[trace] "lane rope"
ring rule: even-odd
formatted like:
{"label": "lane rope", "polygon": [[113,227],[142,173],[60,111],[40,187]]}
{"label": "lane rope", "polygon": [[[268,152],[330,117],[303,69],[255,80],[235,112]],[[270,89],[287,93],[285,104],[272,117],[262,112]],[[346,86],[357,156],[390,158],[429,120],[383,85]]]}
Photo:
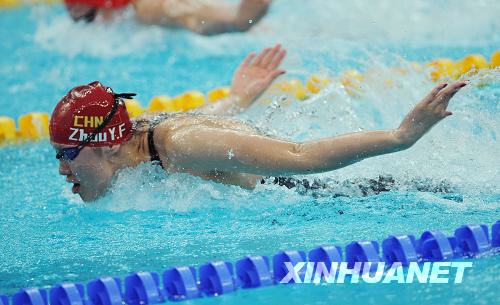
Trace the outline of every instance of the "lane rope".
{"label": "lane rope", "polygon": [[[368,267],[378,269],[377,264],[383,263],[390,265],[398,262],[403,268],[414,263],[419,263],[455,260],[461,258],[474,256],[492,250],[497,252],[500,245],[500,219],[491,228],[491,240],[489,236],[489,228],[485,225],[463,225],[456,229],[453,236],[447,236],[439,231],[424,231],[417,240],[414,235],[391,235],[381,242],[381,248],[377,241],[354,241],[347,245],[344,251],[337,245],[323,245],[310,250],[307,255],[304,251],[294,250],[280,251],[272,256],[272,267],[267,256],[248,255],[233,263],[226,261],[210,261],[196,268],[189,266],[174,267],[164,270],[160,277],[159,273],[141,271],[130,274],[123,279],[116,277],[102,277],[88,282],[85,286],[79,283],[62,283],[54,285],[49,289],[31,288],[21,289],[9,298],[0,294],[0,305],[133,305],[156,304],[168,301],[176,301],[228,294],[238,290],[278,285],[285,277],[287,273],[286,263],[290,263],[295,266],[300,263],[324,263],[327,267],[334,263],[346,262],[347,268],[352,268],[357,264],[365,264],[369,263]],[[302,283],[307,275],[305,271],[300,272],[290,283]]]}

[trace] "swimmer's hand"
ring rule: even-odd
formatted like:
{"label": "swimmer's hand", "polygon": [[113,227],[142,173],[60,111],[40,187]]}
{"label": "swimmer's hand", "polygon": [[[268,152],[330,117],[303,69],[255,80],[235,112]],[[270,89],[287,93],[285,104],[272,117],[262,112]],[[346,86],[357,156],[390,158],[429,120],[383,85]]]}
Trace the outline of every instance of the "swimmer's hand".
{"label": "swimmer's hand", "polygon": [[419,139],[437,123],[452,114],[447,108],[450,100],[460,89],[467,85],[465,81],[458,81],[452,84],[443,83],[437,86],[420,102],[416,105],[412,111],[405,117],[397,130],[397,136],[404,147],[409,147],[416,143]]}
{"label": "swimmer's hand", "polygon": [[279,66],[286,54],[286,50],[281,48],[281,44],[278,44],[272,48],[267,48],[257,55],[253,53],[249,54],[236,70],[233,76],[230,92],[232,96],[234,96],[240,107],[245,108],[251,105],[270,85],[278,76],[284,74],[285,70],[279,69]]}
{"label": "swimmer's hand", "polygon": [[249,107],[270,85],[278,76],[286,72],[278,68],[286,54],[286,52],[279,44],[274,47],[264,49],[260,54],[256,55],[252,53],[248,55],[236,70],[233,76],[229,97],[214,103],[207,104],[197,109],[198,112],[208,114],[226,116],[232,116],[237,114]]}

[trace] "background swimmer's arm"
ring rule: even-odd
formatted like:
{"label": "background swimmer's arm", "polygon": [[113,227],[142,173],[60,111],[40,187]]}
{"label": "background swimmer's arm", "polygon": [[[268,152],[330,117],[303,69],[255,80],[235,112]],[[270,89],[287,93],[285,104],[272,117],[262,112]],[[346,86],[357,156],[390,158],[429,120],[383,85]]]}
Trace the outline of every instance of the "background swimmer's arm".
{"label": "background swimmer's arm", "polygon": [[249,107],[270,85],[278,76],[284,74],[284,70],[279,69],[279,66],[287,52],[278,44],[272,48],[266,48],[257,55],[252,53],[247,56],[234,73],[230,90],[230,96],[223,100],[196,109],[203,113],[221,115],[234,115]]}
{"label": "background swimmer's arm", "polygon": [[[270,3],[270,0],[242,0],[239,6],[226,3],[217,2],[210,2],[195,0],[141,0],[136,2],[135,6],[138,19],[143,22],[152,24],[167,25],[178,27],[182,27],[203,35],[210,35],[228,32],[246,31],[261,19],[265,14]],[[248,22],[250,18],[253,22]]]}
{"label": "background swimmer's arm", "polygon": [[197,126],[181,131],[170,140],[166,147],[167,157],[173,166],[187,169],[206,170],[237,171],[261,175],[275,175],[308,174],[329,171],[344,167],[367,158],[398,151],[409,148],[434,125],[442,119],[452,114],[446,110],[450,98],[466,83],[458,82],[445,88],[445,84],[438,86],[411,111],[402,122],[398,129],[386,131],[374,131],[354,133],[313,141],[298,143],[279,140],[259,135],[230,130]]}
{"label": "background swimmer's arm", "polygon": [[216,32],[225,32],[229,30],[235,18],[236,6],[227,4],[207,4],[200,1],[186,0],[139,0],[134,2],[134,6],[137,19],[143,23],[185,28],[201,34],[212,34]]}

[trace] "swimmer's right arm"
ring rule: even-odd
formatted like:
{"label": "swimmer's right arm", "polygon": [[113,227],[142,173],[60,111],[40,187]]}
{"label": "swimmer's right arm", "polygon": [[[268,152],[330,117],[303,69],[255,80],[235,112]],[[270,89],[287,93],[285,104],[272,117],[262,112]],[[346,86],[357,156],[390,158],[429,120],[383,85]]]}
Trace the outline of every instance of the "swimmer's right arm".
{"label": "swimmer's right arm", "polygon": [[266,48],[257,55],[252,53],[247,56],[236,70],[233,76],[229,97],[220,101],[198,108],[197,111],[207,114],[224,115],[234,115],[239,113],[250,106],[271,84],[277,77],[285,73],[285,70],[279,69],[279,67],[286,54],[286,50],[281,47],[282,46],[278,44],[272,48]]}
{"label": "swimmer's right arm", "polygon": [[453,95],[464,86],[465,82],[457,82],[448,86],[442,84],[433,89],[404,119],[399,127],[393,130],[360,132],[312,141],[297,143],[275,139],[260,135],[245,133],[233,130],[223,130],[219,128],[194,127],[178,132],[166,145],[166,153],[171,165],[180,168],[207,171],[215,170],[236,172],[235,171],[266,176],[271,175],[285,175],[318,173],[334,170],[374,156],[400,151],[410,147],[438,122],[451,114],[447,109],[448,104]]}
{"label": "swimmer's right arm", "polygon": [[232,5],[224,3],[209,4],[198,1],[188,0],[137,0],[134,4],[137,19],[143,23],[185,28],[201,34],[211,34],[225,32],[229,31],[234,18],[234,11],[237,9]]}
{"label": "swimmer's right arm", "polygon": [[[265,13],[270,3],[270,0],[242,0],[238,6],[222,1],[213,1],[209,2],[196,0],[141,0],[135,2],[136,15],[139,20],[145,23],[185,28],[202,35],[211,35],[223,33],[245,31],[251,28]],[[242,10],[249,15],[241,14]],[[253,19],[250,23],[248,19]]]}

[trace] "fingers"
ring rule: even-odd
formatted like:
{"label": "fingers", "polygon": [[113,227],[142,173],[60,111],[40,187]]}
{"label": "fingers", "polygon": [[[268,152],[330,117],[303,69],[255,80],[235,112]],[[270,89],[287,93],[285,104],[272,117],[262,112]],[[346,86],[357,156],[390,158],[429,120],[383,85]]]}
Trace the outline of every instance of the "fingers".
{"label": "fingers", "polygon": [[253,65],[258,66],[265,69],[272,70],[277,68],[285,56],[286,55],[286,51],[282,49],[280,44],[276,44],[273,48],[267,48],[262,51],[254,60]]}
{"label": "fingers", "polygon": [[452,113],[446,110],[451,99],[457,92],[467,84],[465,81],[458,81],[450,85],[444,90],[441,91],[430,104],[430,106],[439,112],[441,112],[443,116],[447,116],[452,115]]}
{"label": "fingers", "polygon": [[459,82],[455,83],[453,86],[449,87],[454,89],[451,90],[449,91],[445,91],[447,92],[442,94],[445,94],[447,97],[447,101],[448,101],[461,89],[466,86],[466,83],[462,81],[463,82]]}
{"label": "fingers", "polygon": [[268,74],[266,78],[269,83],[273,81],[274,79],[283,74],[287,72],[284,70],[275,70]]}
{"label": "fingers", "polygon": [[442,83],[438,85],[433,89],[431,91],[424,99],[424,101],[428,104],[432,102],[440,91],[445,88],[448,84],[446,83]]}
{"label": "fingers", "polygon": [[255,59],[253,63],[253,65],[261,66],[262,61],[267,54],[271,51],[271,48],[265,48]]}
{"label": "fingers", "polygon": [[242,65],[250,65],[252,61],[255,57],[256,56],[255,53],[251,52],[253,53],[251,53],[243,60]]}
{"label": "fingers", "polygon": [[464,81],[458,81],[450,85],[445,89],[439,92],[432,102],[430,104],[438,105],[439,104],[447,104],[452,97],[462,88],[468,84]]}
{"label": "fingers", "polygon": [[279,66],[286,55],[286,50],[282,49],[282,51],[281,49],[275,57],[274,57],[269,66],[269,69],[275,69]]}
{"label": "fingers", "polygon": [[264,56],[260,64],[260,66],[266,68],[271,62],[274,58],[277,53],[279,53],[281,46],[280,44],[277,44]]}

